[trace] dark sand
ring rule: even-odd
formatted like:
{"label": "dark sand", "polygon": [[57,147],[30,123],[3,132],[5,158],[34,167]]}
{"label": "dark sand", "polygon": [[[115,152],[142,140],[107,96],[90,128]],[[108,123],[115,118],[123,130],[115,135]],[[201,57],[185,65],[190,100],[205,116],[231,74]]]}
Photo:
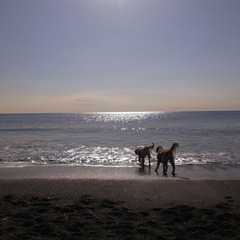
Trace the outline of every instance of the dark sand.
{"label": "dark sand", "polygon": [[[240,180],[223,178],[209,179],[203,179],[186,178],[180,173],[178,178],[166,177],[147,172],[139,174],[136,167],[136,179],[125,177],[132,174],[128,173],[122,177],[119,171],[115,169],[101,170],[86,168],[84,171],[93,172],[88,179],[84,174],[78,177],[69,177],[69,173],[62,178],[54,177],[60,168],[45,167],[45,175],[33,177],[38,168],[28,168],[28,176],[24,175],[26,169],[5,168],[0,170],[5,176],[1,174],[0,185],[0,239],[114,239],[228,239],[240,239]],[[106,177],[99,178],[95,171],[106,171]],[[13,172],[19,172],[18,178],[14,177]],[[193,171],[186,168],[182,173],[186,171]],[[73,175],[73,170],[68,169],[71,173]]]}

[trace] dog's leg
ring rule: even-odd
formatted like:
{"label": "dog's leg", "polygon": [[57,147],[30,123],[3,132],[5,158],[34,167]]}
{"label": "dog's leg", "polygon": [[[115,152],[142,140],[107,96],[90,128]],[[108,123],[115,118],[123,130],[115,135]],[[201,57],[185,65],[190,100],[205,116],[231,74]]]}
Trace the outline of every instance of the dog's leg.
{"label": "dog's leg", "polygon": [[175,165],[174,156],[172,156],[170,160],[170,162],[172,166],[172,175],[175,175]]}
{"label": "dog's leg", "polygon": [[151,158],[150,153],[146,156],[148,156],[149,164],[149,169],[150,167],[150,160]]}
{"label": "dog's leg", "polygon": [[160,159],[158,157],[157,166],[155,170],[155,171],[159,171],[158,170],[160,163]]}
{"label": "dog's leg", "polygon": [[145,157],[142,157],[142,159],[141,166],[144,167]]}
{"label": "dog's leg", "polygon": [[166,173],[165,168],[165,164],[163,162],[163,175],[167,174]]}
{"label": "dog's leg", "polygon": [[166,174],[168,169],[168,161],[167,160],[163,160],[163,174]]}
{"label": "dog's leg", "polygon": [[167,174],[167,168],[165,163],[163,163],[163,175],[166,176]]}
{"label": "dog's leg", "polygon": [[163,175],[166,175],[167,169],[168,168],[167,165],[167,161],[166,157],[167,157],[165,154],[165,152],[163,153],[161,159],[162,157],[163,167]]}

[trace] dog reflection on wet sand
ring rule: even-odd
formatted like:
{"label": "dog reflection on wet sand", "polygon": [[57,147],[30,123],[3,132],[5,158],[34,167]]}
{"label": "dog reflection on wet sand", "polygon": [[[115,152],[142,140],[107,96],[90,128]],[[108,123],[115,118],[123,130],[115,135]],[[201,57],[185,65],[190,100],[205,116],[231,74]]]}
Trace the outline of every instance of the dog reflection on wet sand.
{"label": "dog reflection on wet sand", "polygon": [[154,147],[154,143],[152,143],[152,146],[139,147],[135,149],[135,154],[138,155],[138,160],[140,163],[143,168],[144,166],[145,158],[148,157],[149,161],[149,167],[150,167],[151,151],[152,151]]}
{"label": "dog reflection on wet sand", "polygon": [[172,166],[172,175],[175,175],[175,166],[174,155],[179,147],[179,146],[178,142],[174,142],[171,148],[169,149],[165,149],[161,146],[159,146],[156,148],[157,156],[157,166],[155,170],[156,171],[158,171],[159,166],[162,161],[163,164],[163,175],[165,175],[167,174],[168,164],[168,160]]}

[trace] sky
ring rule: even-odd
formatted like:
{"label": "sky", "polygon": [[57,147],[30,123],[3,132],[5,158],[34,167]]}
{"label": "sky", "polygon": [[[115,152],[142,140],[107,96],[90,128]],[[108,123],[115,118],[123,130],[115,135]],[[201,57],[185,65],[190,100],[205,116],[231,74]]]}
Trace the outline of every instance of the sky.
{"label": "sky", "polygon": [[26,113],[103,112],[114,111],[120,112],[135,111],[191,111],[240,110],[240,0],[56,0],[0,0],[0,113]]}

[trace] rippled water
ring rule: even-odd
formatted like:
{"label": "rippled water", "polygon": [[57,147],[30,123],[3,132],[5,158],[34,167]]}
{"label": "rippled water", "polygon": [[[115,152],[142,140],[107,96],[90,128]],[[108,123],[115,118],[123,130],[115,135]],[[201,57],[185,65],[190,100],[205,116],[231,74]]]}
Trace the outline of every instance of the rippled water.
{"label": "rippled water", "polygon": [[[104,113],[66,114],[0,114],[0,157],[2,165],[7,165],[16,164],[20,165],[27,164],[68,164],[87,165],[94,166],[98,165],[109,166],[136,166],[136,157],[134,150],[137,146],[146,145],[151,145],[152,141],[156,145],[161,145],[167,148],[171,147],[173,141],[179,141],[180,147],[176,156],[176,164],[194,164],[219,163],[240,164],[240,121],[240,112],[237,111],[233,112],[158,112]],[[156,154],[153,152],[153,165],[156,161]]]}

